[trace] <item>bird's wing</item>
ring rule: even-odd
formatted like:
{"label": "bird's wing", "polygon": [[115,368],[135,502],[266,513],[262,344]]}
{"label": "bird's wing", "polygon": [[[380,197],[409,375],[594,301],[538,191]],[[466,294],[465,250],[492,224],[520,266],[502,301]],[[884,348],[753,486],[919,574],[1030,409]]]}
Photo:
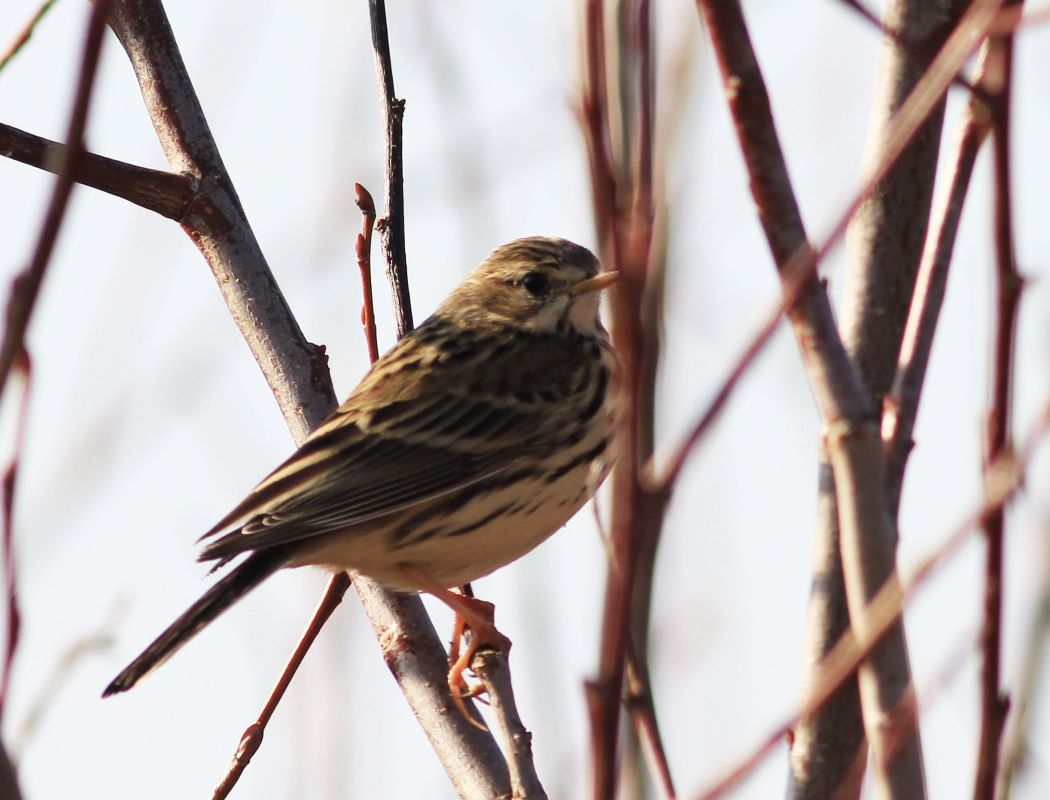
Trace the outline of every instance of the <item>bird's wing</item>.
{"label": "bird's wing", "polygon": [[[534,425],[529,425],[529,416],[482,401],[468,402],[451,392],[409,410],[398,401],[363,414],[341,409],[345,416],[325,424],[203,538],[211,537],[235,525],[239,526],[202,548],[201,560],[227,559],[245,551],[262,549],[338,531],[344,531],[466,487],[507,470],[527,455]],[[478,446],[486,437],[498,434],[499,447]]]}
{"label": "bird's wing", "polygon": [[[380,361],[351,396],[301,447],[201,539],[229,531],[203,548],[200,560],[225,560],[243,552],[267,548],[353,528],[461,490],[495,476],[516,474],[524,461],[558,448],[573,435],[556,412],[577,408],[592,415],[604,392],[604,382],[585,380],[595,365],[580,359],[580,352],[555,338],[542,346],[513,340],[496,347],[482,347],[465,335],[456,340],[456,347],[432,346],[425,339],[429,326],[424,325],[414,343],[403,342]],[[441,369],[428,369],[422,361],[441,361]]]}

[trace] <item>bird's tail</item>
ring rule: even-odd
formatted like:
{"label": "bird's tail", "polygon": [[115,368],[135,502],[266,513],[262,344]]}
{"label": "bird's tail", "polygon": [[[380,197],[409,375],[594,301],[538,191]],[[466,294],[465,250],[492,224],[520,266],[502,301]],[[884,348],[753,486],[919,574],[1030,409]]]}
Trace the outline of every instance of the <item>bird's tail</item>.
{"label": "bird's tail", "polygon": [[161,665],[183,645],[228,608],[287,562],[287,554],[282,547],[253,553],[246,559],[205,592],[203,596],[181,615],[162,633],[107,686],[103,693],[104,698],[130,689],[143,677]]}

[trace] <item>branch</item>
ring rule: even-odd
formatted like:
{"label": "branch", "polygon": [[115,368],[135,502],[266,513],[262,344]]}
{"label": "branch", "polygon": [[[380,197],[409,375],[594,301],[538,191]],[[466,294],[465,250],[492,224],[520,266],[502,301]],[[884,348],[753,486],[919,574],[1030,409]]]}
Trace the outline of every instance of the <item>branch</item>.
{"label": "branch", "polygon": [[355,183],[355,192],[356,202],[362,213],[362,231],[357,237],[355,244],[355,251],[362,283],[362,320],[370,362],[374,364],[379,359],[371,275],[371,251],[372,233],[376,216],[374,202],[369,192],[359,183]]}
{"label": "branch", "polygon": [[4,52],[0,56],[0,72],[4,69],[29,40],[35,31],[36,27],[46,14],[50,11],[56,0],[44,0],[32,16],[18,33]]}
{"label": "branch", "polygon": [[325,591],[304,631],[277,680],[256,720],[243,733],[237,749],[225,774],[213,793],[212,800],[222,800],[228,796],[262,743],[266,726],[284,695],[293,677],[322,628],[340,603],[351,583],[349,575],[345,572],[339,572],[331,577]]}
{"label": "branch", "polygon": [[540,781],[533,761],[532,734],[523,726],[516,707],[509,666],[505,654],[490,648],[483,648],[477,652],[470,668],[481,681],[487,691],[493,715],[503,736],[504,750],[510,775],[511,788],[513,800],[546,800],[547,795]]}
{"label": "branch", "polygon": [[[194,197],[197,182],[188,176],[141,167],[81,150],[72,179],[76,182],[106,192],[173,220],[180,221]],[[66,146],[0,123],[0,155],[57,174],[65,158]]]}
{"label": "branch", "polygon": [[14,501],[18,475],[25,438],[25,430],[28,417],[32,370],[28,351],[23,348],[18,353],[13,368],[23,375],[22,386],[11,456],[0,481],[0,527],[2,531],[3,593],[5,604],[5,638],[3,650],[3,659],[0,663],[0,722],[6,710],[11,677],[15,656],[19,642],[21,626],[21,615],[19,607],[15,563],[14,532]]}
{"label": "branch", "polygon": [[89,21],[78,74],[74,100],[67,134],[68,150],[63,151],[57,170],[57,179],[29,265],[14,281],[8,302],[3,341],[0,345],[0,395],[16,356],[23,349],[26,330],[62,223],[74,183],[74,177],[83,148],[83,137],[101,49],[109,4],[108,0],[98,0],[94,6]]}
{"label": "branch", "polygon": [[[935,204],[932,222],[924,249],[908,319],[903,336],[897,370],[890,391],[883,400],[882,433],[887,449],[887,492],[897,493],[888,500],[892,508],[898,505],[907,460],[913,444],[912,438],[922,389],[945,291],[959,223],[978,152],[990,129],[987,108],[981,100],[971,96],[948,160],[950,164],[947,187]],[[982,57],[977,73],[983,74],[985,61]]]}
{"label": "branch", "polygon": [[610,800],[616,793],[621,711],[629,646],[633,641],[640,658],[646,650],[653,566],[666,506],[664,498],[644,481],[641,466],[651,458],[653,446],[655,374],[659,351],[659,298],[662,287],[662,248],[656,243],[655,228],[658,200],[653,189],[653,52],[650,3],[642,0],[622,4],[617,29],[622,89],[617,95],[618,147],[614,152],[610,120],[604,10],[601,0],[587,0],[585,10],[583,90],[579,113],[590,161],[593,205],[600,252],[606,268],[619,271],[618,286],[610,292],[613,343],[620,363],[616,389],[623,403],[616,433],[617,460],[612,473],[609,551],[597,677],[586,685],[591,732],[593,795],[597,800]]}
{"label": "branch", "polygon": [[[871,653],[888,630],[899,621],[905,605],[962,546],[986,518],[1011,500],[1023,484],[1026,470],[1036,450],[1050,429],[1050,398],[1048,398],[1018,454],[1004,453],[991,465],[982,500],[963,519],[920,563],[903,587],[897,582],[885,584],[867,605],[863,617],[871,624],[867,634],[860,637],[848,629],[816,667],[816,676],[796,712],[763,739],[760,744],[713,785],[697,796],[703,800],[712,800],[724,796],[775,750],[780,741],[792,734],[805,719],[819,712],[843,683]],[[897,720],[893,716],[903,709],[897,708],[887,718],[888,727],[895,728]],[[905,708],[904,712],[913,717],[914,712]]]}
{"label": "branch", "polygon": [[[994,175],[994,236],[996,256],[996,307],[991,404],[987,419],[985,447],[985,470],[988,474],[999,457],[1010,450],[1010,417],[1017,320],[1023,283],[1017,269],[1013,242],[1009,139],[1011,120],[1010,94],[1012,86],[1013,32],[990,37],[988,45],[988,65],[989,87],[992,91]],[[987,548],[982,635],[981,702],[981,723],[974,793],[975,800],[992,800],[995,790],[1001,740],[1008,704],[1000,689],[1004,515],[1000,507],[986,517],[984,526]]]}
{"label": "branch", "polygon": [[383,217],[375,224],[380,234],[387,266],[387,276],[391,286],[399,339],[414,327],[412,310],[408,290],[407,261],[405,240],[402,145],[402,125],[405,103],[395,95],[384,0],[369,0],[369,11],[378,85],[383,99],[381,109],[385,133],[386,203]]}
{"label": "branch", "polygon": [[[848,593],[851,608],[863,613],[867,598],[885,582],[894,580],[894,535],[885,518],[882,485],[870,478],[883,472],[880,440],[872,423],[875,407],[839,341],[826,299],[814,278],[814,266],[857,209],[871,206],[870,194],[884,181],[899,158],[908,158],[913,136],[925,125],[937,124],[936,111],[943,103],[943,92],[972,47],[963,36],[944,48],[905,100],[899,101],[885,130],[884,144],[869,167],[865,188],[823,246],[809,257],[805,234],[783,162],[766,93],[738,3],[698,2],[712,36],[766,235],[786,281],[785,294],[811,383],[831,435],[827,439],[841,484],[830,496],[847,508],[821,504],[826,519],[817,551],[821,556],[817,585],[832,588],[811,611],[811,634],[818,659],[848,624],[840,599]],[[861,774],[855,768],[859,739],[852,690],[848,688],[831,712],[840,732],[831,737],[819,728],[828,724],[813,719],[814,728],[802,732],[798,748],[793,748],[793,791],[802,796],[811,791],[818,795],[850,778],[858,788]],[[881,737],[877,721],[911,689],[902,627],[898,627],[862,673],[868,736]],[[687,455],[705,431],[743,370],[742,362],[752,360],[775,326],[773,319],[763,327],[704,416],[671,463],[662,483],[669,490]],[[921,797],[923,780],[916,725],[913,719],[908,746],[892,767],[880,762],[879,769],[888,769],[886,782],[898,796]],[[845,525],[843,547],[855,560],[841,578],[838,550],[838,513]],[[833,761],[829,786],[806,786],[819,772],[808,765],[811,758],[821,760],[820,781],[828,779],[828,761]],[[799,286],[789,283],[794,260],[799,259]],[[876,741],[877,754],[884,758],[891,752]],[[826,492],[831,490],[829,471],[821,482]],[[796,297],[809,299],[809,304],[794,305]],[[820,750],[830,740],[835,753]],[[972,25],[991,23],[983,17]]]}
{"label": "branch", "polygon": [[[115,4],[114,31],[127,51],[166,156],[174,171],[191,175],[199,182],[198,194],[181,222],[208,261],[230,310],[277,399],[295,439],[299,442],[335,408],[335,399],[322,350],[305,340],[268,268],[219,155],[159,0],[120,0]],[[495,741],[454,712],[445,677],[448,669],[444,651],[419,598],[393,594],[363,579],[354,582],[389,666],[460,795],[471,798],[489,798],[504,791],[509,778]]]}

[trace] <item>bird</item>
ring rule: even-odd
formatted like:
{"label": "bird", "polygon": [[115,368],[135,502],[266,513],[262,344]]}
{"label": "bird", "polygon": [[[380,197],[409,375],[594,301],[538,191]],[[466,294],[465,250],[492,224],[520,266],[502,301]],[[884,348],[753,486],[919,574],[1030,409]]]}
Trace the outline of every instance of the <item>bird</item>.
{"label": "bird", "polygon": [[[492,604],[452,591],[522,557],[558,530],[587,502],[610,471],[614,456],[616,358],[599,315],[600,292],[618,279],[587,248],[560,238],[528,237],[500,246],[472,271],[427,320],[380,357],[347,399],[284,461],[203,536],[199,560],[218,570],[237,562],[104,688],[103,697],[128,690],[233,604],[280,568],[312,566],[366,575],[394,591],[433,594],[453,608],[457,621],[449,680],[454,693],[477,646],[509,647],[510,641],[495,628]],[[465,653],[458,654],[458,638],[466,623],[474,634]]]}

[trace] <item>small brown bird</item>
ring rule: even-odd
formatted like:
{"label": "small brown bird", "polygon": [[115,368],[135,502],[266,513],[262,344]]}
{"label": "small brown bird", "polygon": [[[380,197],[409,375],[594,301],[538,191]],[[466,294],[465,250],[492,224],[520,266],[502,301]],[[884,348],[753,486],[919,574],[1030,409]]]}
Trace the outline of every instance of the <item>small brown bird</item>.
{"label": "small brown bird", "polygon": [[610,390],[614,359],[598,315],[600,291],[616,280],[616,273],[603,272],[591,251],[565,240],[535,237],[517,240],[496,250],[466,278],[430,318],[379,359],[346,401],[283,463],[201,539],[210,539],[198,557],[219,567],[246,555],[105,688],[104,697],[130,688],[232,604],[280,568],[310,565],[360,572],[395,590],[432,593],[448,603],[475,633],[472,644],[449,673],[454,687],[478,643],[507,644],[492,624],[492,605],[448,591],[520,558],[565,524],[593,493],[607,474],[611,459]]}

